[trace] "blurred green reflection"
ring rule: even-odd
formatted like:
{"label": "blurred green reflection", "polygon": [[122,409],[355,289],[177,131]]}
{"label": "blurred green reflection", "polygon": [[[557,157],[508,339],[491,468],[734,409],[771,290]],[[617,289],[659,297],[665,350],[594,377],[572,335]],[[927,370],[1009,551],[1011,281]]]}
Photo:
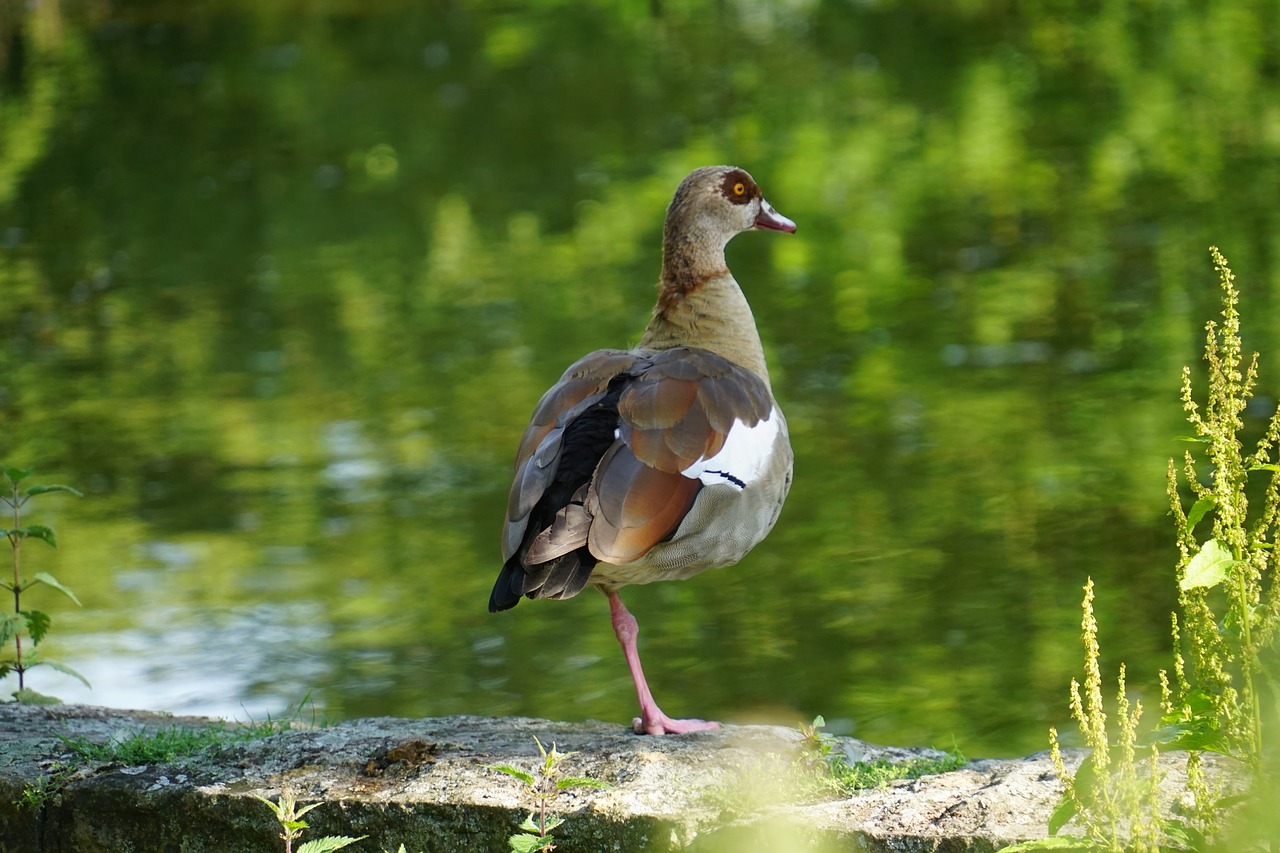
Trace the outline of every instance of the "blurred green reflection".
{"label": "blurred green reflection", "polygon": [[1068,4],[876,2],[573,4],[223,3],[39,4],[0,17],[0,458],[86,490],[86,500],[45,502],[63,547],[38,558],[81,595],[84,611],[58,609],[48,644],[95,682],[94,692],[49,686],[67,699],[225,713],[276,711],[310,691],[329,716],[468,713],[629,720],[635,703],[600,595],[486,613],[514,445],[539,394],[580,353],[636,340],[653,299],[663,210],[677,182],[693,166],[730,161],[752,170],[773,203],[801,226],[794,240],[737,239],[729,258],[756,311],[797,448],[796,483],[777,531],[739,567],[630,593],[655,691],[671,714],[792,723],[822,712],[834,727],[880,741],[960,746],[970,756],[1043,749],[1045,727],[1066,720],[1066,684],[1079,665],[1078,604],[1086,575],[1097,580],[1105,665],[1128,661],[1131,685],[1151,691],[1166,654],[1173,551],[1163,472],[1181,431],[1177,371],[1194,363],[1217,292],[1206,248],[1219,243],[1241,277],[1246,346],[1264,352],[1262,416],[1278,377],[1280,45],[1276,2]]}

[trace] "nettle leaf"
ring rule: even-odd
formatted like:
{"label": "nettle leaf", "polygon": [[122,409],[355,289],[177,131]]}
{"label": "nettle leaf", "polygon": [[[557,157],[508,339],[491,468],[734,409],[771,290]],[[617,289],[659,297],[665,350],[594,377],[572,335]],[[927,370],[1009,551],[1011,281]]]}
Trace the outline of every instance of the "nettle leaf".
{"label": "nettle leaf", "polygon": [[48,631],[51,623],[51,617],[42,611],[34,610],[21,612],[26,622],[26,629],[34,644],[39,644]]}
{"label": "nettle leaf", "polygon": [[511,836],[508,840],[510,848],[513,853],[532,853],[539,850],[545,849],[545,845],[550,839],[526,833]]}
{"label": "nettle leaf", "polygon": [[20,614],[12,612],[0,612],[0,645],[6,644],[11,639],[19,633],[25,626],[25,620]]}
{"label": "nettle leaf", "polygon": [[27,496],[33,496],[56,492],[65,492],[70,493],[78,497],[84,497],[83,493],[76,489],[70,486],[58,484],[44,485],[32,486],[26,490]]}
{"label": "nettle leaf", "polygon": [[44,525],[30,525],[17,531],[28,538],[38,539],[47,543],[52,547],[57,548],[56,537],[52,529]]}
{"label": "nettle leaf", "polygon": [[85,686],[91,688],[92,686],[83,675],[68,665],[55,660],[43,659],[38,662],[55,670],[71,676],[82,682]]}
{"label": "nettle leaf", "polygon": [[275,814],[278,820],[283,818],[284,811],[283,804],[279,804],[256,793],[251,795],[268,806]]}
{"label": "nettle leaf", "polygon": [[1257,471],[1262,470],[1276,472],[1280,472],[1280,465],[1268,463],[1258,464],[1252,466],[1247,470],[1252,471]]}
{"label": "nettle leaf", "polygon": [[[322,802],[316,802],[296,809],[294,813],[295,817],[299,818],[323,804]],[[304,828],[307,825],[303,824]]]}
{"label": "nettle leaf", "polygon": [[1207,495],[1198,499],[1193,505],[1186,517],[1189,530],[1194,530],[1195,526],[1202,520],[1209,510],[1213,509],[1216,505],[1216,498],[1211,495]]}
{"label": "nettle leaf", "polygon": [[489,769],[515,777],[526,784],[532,786],[535,781],[534,776],[530,773],[510,765],[491,765]]}
{"label": "nettle leaf", "polygon": [[1179,441],[1193,443],[1209,443],[1210,439],[1205,436],[1177,436],[1175,440]]}
{"label": "nettle leaf", "polygon": [[5,467],[3,470],[4,476],[15,486],[32,473],[32,469],[21,469],[14,467]]}
{"label": "nettle leaf", "polygon": [[1219,584],[1228,578],[1230,570],[1237,563],[1230,551],[1216,539],[1211,539],[1204,544],[1201,549],[1189,562],[1180,585],[1183,590],[1202,588],[1210,588]]}
{"label": "nettle leaf", "polygon": [[78,605],[83,606],[75,594],[51,575],[45,572],[40,572],[33,575],[30,585],[31,586],[41,583],[49,586],[57,590],[65,595]]}
{"label": "nettle leaf", "polygon": [[331,836],[308,841],[297,848],[297,853],[326,853],[343,848],[362,840],[368,836],[355,837],[337,836]]}

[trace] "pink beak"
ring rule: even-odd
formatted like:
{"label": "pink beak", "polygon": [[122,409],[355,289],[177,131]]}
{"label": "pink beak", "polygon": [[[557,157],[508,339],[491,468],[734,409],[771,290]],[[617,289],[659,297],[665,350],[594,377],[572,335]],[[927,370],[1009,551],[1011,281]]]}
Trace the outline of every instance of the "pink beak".
{"label": "pink beak", "polygon": [[762,198],[760,204],[760,209],[755,222],[755,227],[791,233],[796,231],[797,227],[795,222],[777,212],[767,201]]}

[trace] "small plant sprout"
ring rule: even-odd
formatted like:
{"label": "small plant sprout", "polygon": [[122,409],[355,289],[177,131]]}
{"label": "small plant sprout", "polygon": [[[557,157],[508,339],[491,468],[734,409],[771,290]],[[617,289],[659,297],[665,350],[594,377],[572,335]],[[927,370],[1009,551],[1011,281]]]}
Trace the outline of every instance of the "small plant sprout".
{"label": "small plant sprout", "polygon": [[835,750],[833,737],[821,731],[827,723],[820,714],[810,724],[800,723],[799,728],[802,737],[800,753],[793,767],[801,772],[804,782],[817,788],[831,791],[840,796],[848,796],[859,790],[886,786],[891,782],[903,779],[912,779],[954,771],[968,765],[968,760],[955,746],[937,758],[921,757],[898,761],[883,760],[849,762],[843,752]]}
{"label": "small plant sprout", "polygon": [[[31,499],[43,494],[62,492],[83,496],[77,489],[64,485],[33,485],[23,489],[21,484],[31,473],[30,469],[4,468],[3,475],[8,485],[7,494],[0,492],[0,500],[11,514],[12,526],[0,530],[8,540],[12,551],[12,581],[0,581],[0,587],[13,593],[14,606],[12,612],[0,614],[0,647],[13,643],[12,657],[0,656],[0,678],[14,671],[18,679],[18,688],[13,695],[18,702],[57,703],[57,699],[40,694],[26,687],[26,672],[37,666],[44,665],[73,676],[89,686],[88,680],[67,665],[39,656],[38,647],[51,625],[51,617],[45,611],[23,608],[23,594],[37,586],[44,585],[64,594],[79,606],[79,601],[72,591],[45,572],[39,572],[26,579],[22,573],[22,545],[28,539],[40,540],[56,548],[56,538],[52,529],[43,525],[22,525],[22,510]],[[24,647],[24,637],[30,640],[30,647]]]}
{"label": "small plant sprout", "polygon": [[[254,796],[267,805],[275,815],[277,821],[283,830],[279,836],[285,843],[285,853],[294,853],[293,844],[309,826],[302,817],[322,803],[313,803],[299,808],[294,797],[290,793],[282,791],[276,803],[258,795]],[[329,836],[304,842],[295,853],[325,853],[344,848],[367,837]]]}
{"label": "small plant sprout", "polygon": [[563,823],[565,819],[555,816],[551,811],[552,805],[561,792],[572,788],[585,787],[605,789],[609,786],[597,780],[585,777],[560,777],[559,763],[575,753],[560,753],[553,742],[549,751],[534,737],[543,761],[534,774],[508,764],[490,766],[492,770],[510,775],[525,784],[536,804],[534,809],[519,827],[522,831],[509,837],[510,850],[514,853],[533,853],[537,851],[551,851],[555,849],[554,839],[551,832]]}

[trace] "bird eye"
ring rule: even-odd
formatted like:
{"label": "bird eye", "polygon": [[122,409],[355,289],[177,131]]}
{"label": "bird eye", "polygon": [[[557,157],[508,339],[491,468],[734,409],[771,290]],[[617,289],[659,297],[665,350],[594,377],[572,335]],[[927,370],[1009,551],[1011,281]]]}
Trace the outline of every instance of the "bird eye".
{"label": "bird eye", "polygon": [[733,191],[736,196],[741,196],[745,194],[746,188],[743,182],[738,182],[733,186]]}

